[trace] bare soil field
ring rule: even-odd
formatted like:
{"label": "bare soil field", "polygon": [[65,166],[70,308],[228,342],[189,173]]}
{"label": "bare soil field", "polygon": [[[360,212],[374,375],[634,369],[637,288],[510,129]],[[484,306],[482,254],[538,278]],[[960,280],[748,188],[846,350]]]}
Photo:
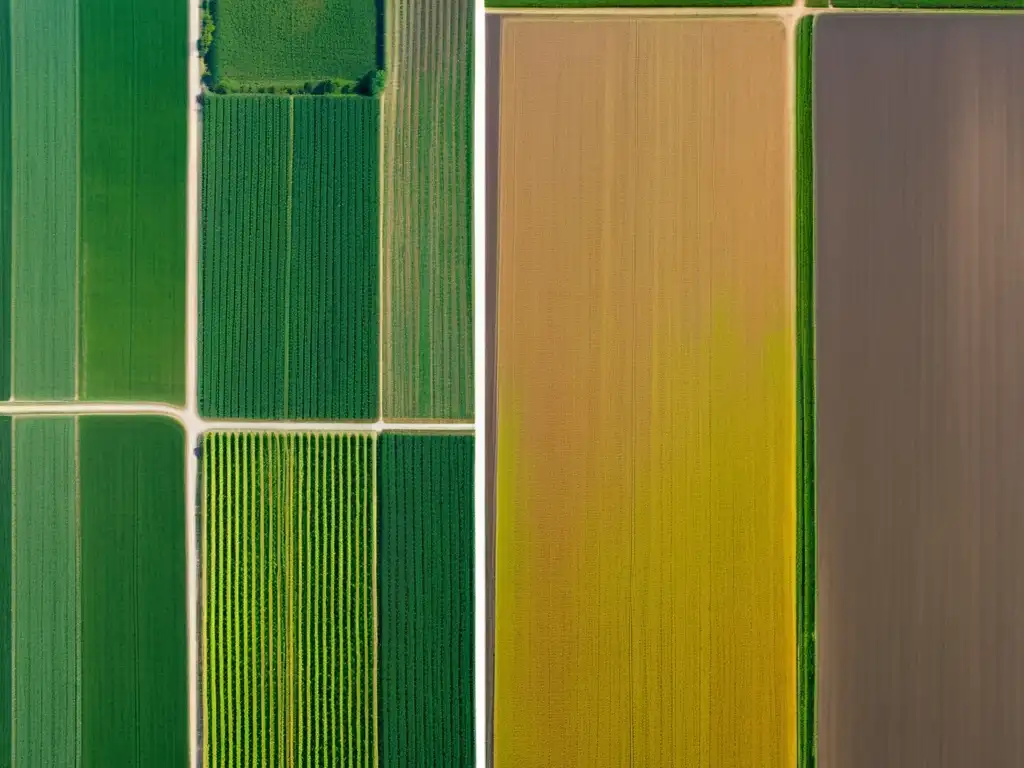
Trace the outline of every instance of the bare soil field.
{"label": "bare soil field", "polygon": [[494,766],[607,765],[793,765],[796,745],[795,536],[795,377],[790,128],[786,28],[779,20],[654,18],[623,15],[612,18],[507,17],[488,42],[501,44],[488,85],[501,91],[489,114],[500,121],[492,145],[496,269],[495,460]]}
{"label": "bare soil field", "polygon": [[819,764],[823,768],[1024,765],[1024,662],[1024,569],[1021,565],[1024,483],[1024,349],[1019,338],[1024,321],[1024,71],[1024,17],[891,16],[825,16],[815,24],[815,142],[817,187],[818,541]]}

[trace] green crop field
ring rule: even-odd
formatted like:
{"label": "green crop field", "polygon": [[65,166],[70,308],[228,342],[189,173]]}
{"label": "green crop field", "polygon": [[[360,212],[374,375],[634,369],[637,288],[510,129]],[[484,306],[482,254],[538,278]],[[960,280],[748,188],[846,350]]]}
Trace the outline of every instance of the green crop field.
{"label": "green crop field", "polygon": [[63,0],[20,2],[11,4],[12,120],[11,128],[13,245],[11,306],[13,321],[13,395],[20,399],[54,400],[74,398],[76,387],[76,279],[78,244],[78,94],[77,87],[78,47],[76,3]]}
{"label": "green crop field", "polygon": [[473,310],[472,225],[473,59],[474,4],[469,0],[439,3],[428,0],[393,0],[388,52],[390,84],[384,95],[382,111],[383,175],[383,324],[387,334],[383,345],[384,415],[388,420],[473,418]]}
{"label": "green crop field", "polygon": [[80,16],[80,106],[81,261],[79,269],[81,307],[79,393],[83,399],[184,402],[187,126],[187,94],[188,10],[184,3],[108,0],[83,6]]}
{"label": "green crop field", "polygon": [[79,575],[76,563],[77,533],[75,476],[76,462],[75,417],[19,418],[14,419],[13,502],[11,510],[12,548],[5,554],[12,559],[13,581],[11,625],[14,711],[12,720],[14,764],[75,765],[80,710],[76,689],[84,669],[79,663],[77,632],[80,620],[77,598]]}
{"label": "green crop field", "polygon": [[80,748],[85,766],[163,766],[178,768],[187,764],[189,739],[185,567],[185,442],[182,427],[164,417],[79,417],[80,612],[81,724]]}
{"label": "green crop field", "polygon": [[375,436],[338,434],[323,435],[209,433],[202,442],[203,525],[203,662],[202,701],[203,762],[205,766],[276,765],[311,766],[345,765],[376,766],[376,621],[375,590],[377,477]]}
{"label": "green crop field", "polygon": [[102,3],[46,0],[3,4],[0,19],[0,239],[0,398],[24,400],[130,400],[184,404],[185,332],[185,263],[188,10],[183,5],[112,0]]}
{"label": "green crop field", "polygon": [[200,411],[206,416],[225,418],[281,418],[373,420],[378,414],[378,138],[379,102],[365,97],[256,96],[207,96],[204,109],[200,323]]}
{"label": "green crop field", "polygon": [[229,0],[215,0],[213,11],[216,27],[213,69],[217,76],[248,84],[300,83],[332,78],[355,80],[369,71],[382,67],[383,0]]}
{"label": "green crop field", "polygon": [[[10,399],[11,358],[10,351],[11,334],[10,299],[11,241],[11,184],[12,180],[11,125],[11,62],[9,56],[0,56],[0,400]],[[8,3],[0,3],[0,51],[10,51],[10,8]],[[4,754],[2,742],[0,744],[0,754]]]}
{"label": "green crop field", "polygon": [[379,102],[373,98],[294,98],[292,235],[289,284],[289,328],[287,417],[306,419],[329,417],[374,418],[378,410],[378,271],[379,156],[378,147]]}
{"label": "green crop field", "polygon": [[380,752],[382,765],[443,765],[455,768],[474,765],[474,668],[473,515],[474,441],[472,436],[383,434],[380,439],[379,589],[380,639]]}
{"label": "green crop field", "polygon": [[0,579],[11,587],[0,602],[0,649],[6,650],[0,670],[0,743],[12,766],[71,765],[100,768],[113,765],[179,768],[188,761],[188,694],[185,592],[185,462],[184,431],[167,418],[134,416],[20,417],[0,418]]}

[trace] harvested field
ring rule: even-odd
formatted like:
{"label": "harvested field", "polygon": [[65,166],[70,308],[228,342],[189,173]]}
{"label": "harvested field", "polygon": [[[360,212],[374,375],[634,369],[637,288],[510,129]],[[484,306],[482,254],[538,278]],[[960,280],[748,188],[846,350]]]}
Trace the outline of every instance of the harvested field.
{"label": "harvested field", "polygon": [[376,670],[377,446],[375,437],[339,434],[210,433],[204,436],[202,461],[204,570],[202,722],[204,766],[275,765],[377,766],[377,707]]}
{"label": "harvested field", "polygon": [[222,418],[281,418],[371,420],[378,416],[379,336],[378,318],[379,168],[379,100],[361,97],[208,96],[204,110],[200,323],[199,407],[204,416]]}
{"label": "harvested field", "polygon": [[427,765],[457,768],[474,766],[474,522],[473,518],[474,438],[468,435],[383,434],[380,440],[379,586],[380,624],[380,756],[382,765]]}
{"label": "harvested field", "polygon": [[292,84],[334,78],[355,80],[369,71],[383,66],[383,0],[216,0],[214,11],[216,25],[214,59],[214,69],[218,76],[253,85]]}
{"label": "harvested field", "polygon": [[393,0],[389,8],[389,86],[382,100],[383,167],[382,232],[384,417],[392,420],[473,418],[472,148],[474,4],[469,0]]}
{"label": "harvested field", "polygon": [[1024,259],[1024,19],[1014,16],[849,16],[821,17],[814,29],[817,252],[818,559],[819,765],[828,768],[1018,765],[1024,762],[1021,647],[1024,643],[1021,497],[1024,493],[1024,354],[1022,350]]}
{"label": "harvested field", "polygon": [[89,416],[7,417],[0,421],[0,544],[0,575],[12,590],[0,604],[3,621],[0,644],[7,652],[0,676],[0,744],[6,746],[11,766],[61,765],[181,767],[188,757],[188,692],[185,596],[184,499],[184,431],[166,418]]}
{"label": "harvested field", "polygon": [[640,18],[600,18],[504,18],[500,28],[500,66],[488,86],[500,89],[497,176],[496,484],[494,766],[605,765],[793,765],[796,758],[795,454],[795,332],[787,34],[781,21]]}

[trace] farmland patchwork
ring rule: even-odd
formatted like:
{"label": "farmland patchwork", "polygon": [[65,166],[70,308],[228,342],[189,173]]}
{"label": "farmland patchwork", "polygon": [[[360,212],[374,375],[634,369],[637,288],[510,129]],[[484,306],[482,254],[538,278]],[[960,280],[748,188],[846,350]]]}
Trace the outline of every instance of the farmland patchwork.
{"label": "farmland patchwork", "polygon": [[118,2],[80,6],[73,0],[46,0],[42,2],[12,2],[0,11],[0,35],[10,59],[0,64],[0,300],[0,354],[0,396],[26,400],[123,400],[184,403],[185,311],[186,53],[187,9],[173,4]]}
{"label": "farmland patchwork", "polygon": [[[0,411],[0,756],[11,766],[135,767],[426,764],[469,767],[474,759],[473,437],[435,423],[472,420],[471,120],[473,5],[467,0],[199,0],[0,0]],[[358,433],[273,431],[206,432],[207,420],[365,422]],[[382,417],[421,422],[413,433],[385,433]]]}

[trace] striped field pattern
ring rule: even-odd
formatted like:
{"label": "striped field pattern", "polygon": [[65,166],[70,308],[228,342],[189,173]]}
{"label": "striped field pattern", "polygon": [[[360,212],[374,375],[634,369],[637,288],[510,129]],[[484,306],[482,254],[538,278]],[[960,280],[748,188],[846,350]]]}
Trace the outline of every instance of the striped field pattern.
{"label": "striped field pattern", "polygon": [[367,419],[378,415],[378,198],[378,128],[379,102],[372,98],[294,98],[292,235],[290,255],[286,416],[294,419],[338,418]]}
{"label": "striped field pattern", "polygon": [[11,91],[12,223],[12,297],[7,312],[14,308],[12,331],[13,358],[12,387],[15,398],[45,400],[74,399],[76,392],[76,266],[78,250],[78,148],[79,128],[77,3],[73,0],[11,3],[11,48],[3,54],[10,55],[12,71]]}
{"label": "striped field pattern", "polygon": [[383,434],[380,439],[381,494],[380,517],[380,706],[381,760],[383,765],[443,766],[457,768],[474,764],[473,699],[474,662],[473,545],[473,478],[474,438],[470,435]]}
{"label": "striped field pattern", "polygon": [[376,437],[342,434],[209,433],[203,439],[204,535],[204,617],[202,735],[204,765],[376,766],[376,611],[374,606],[376,549]]}
{"label": "striped field pattern", "polygon": [[282,418],[284,414],[285,314],[291,171],[290,127],[292,103],[287,98],[241,96],[229,98],[207,98],[204,104],[201,233],[200,359],[199,402],[203,414],[259,418]]}
{"label": "striped field pattern", "polygon": [[184,526],[180,515],[185,503],[185,432],[178,423],[164,417],[63,415],[0,417],[0,749],[5,767],[74,766],[81,768],[179,768],[187,763],[189,749]]}
{"label": "striped field pattern", "polygon": [[185,341],[187,86],[187,6],[180,3],[66,0],[0,1],[0,398],[28,401],[85,400],[185,403]]}
{"label": "striped field pattern", "polygon": [[204,106],[200,324],[200,412],[210,417],[372,420],[378,415],[378,240],[378,131],[379,101],[366,97],[209,96]]}
{"label": "striped field pattern", "polygon": [[469,0],[387,0],[389,85],[382,104],[382,202],[384,227],[382,244],[384,417],[392,420],[473,418],[472,152],[474,3]]}

